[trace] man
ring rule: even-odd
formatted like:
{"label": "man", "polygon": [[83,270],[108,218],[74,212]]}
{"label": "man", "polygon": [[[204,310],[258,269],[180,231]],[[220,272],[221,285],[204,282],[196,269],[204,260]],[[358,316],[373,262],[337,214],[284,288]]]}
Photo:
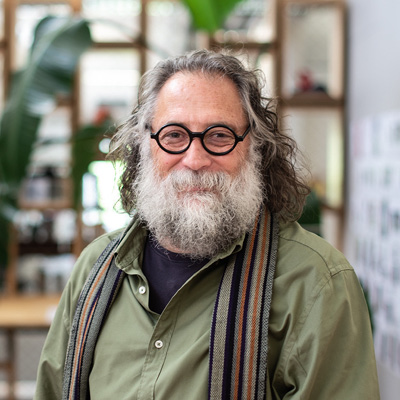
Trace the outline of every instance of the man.
{"label": "man", "polygon": [[364,298],[354,271],[342,255],[317,236],[305,231],[294,221],[300,214],[308,190],[294,164],[295,143],[278,129],[278,119],[268,100],[262,96],[262,80],[256,72],[247,71],[235,57],[199,50],[189,55],[163,61],[144,76],[139,90],[138,105],[127,122],[119,128],[112,142],[111,159],[123,159],[126,168],[121,181],[121,198],[125,209],[133,215],[133,222],[122,235],[121,231],[101,236],[83,251],[66,288],[43,350],[38,375],[36,399],[188,399],[379,399],[378,388],[370,323]]}

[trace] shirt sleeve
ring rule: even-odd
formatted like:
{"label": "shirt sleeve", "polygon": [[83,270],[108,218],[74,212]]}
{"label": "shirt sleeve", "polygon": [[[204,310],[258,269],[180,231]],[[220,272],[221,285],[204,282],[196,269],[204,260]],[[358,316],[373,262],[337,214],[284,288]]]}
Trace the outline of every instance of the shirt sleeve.
{"label": "shirt sleeve", "polygon": [[65,355],[69,338],[69,328],[68,321],[65,320],[65,311],[69,302],[66,296],[63,295],[48,334],[43,348],[39,365],[34,400],[41,400],[62,399],[63,374]]}
{"label": "shirt sleeve", "polygon": [[329,279],[322,280],[315,286],[313,294],[297,322],[291,340],[287,342],[285,362],[276,373],[275,377],[277,382],[281,382],[285,388],[284,393],[277,387],[273,388],[275,398],[285,400],[314,399],[345,400],[379,400],[378,384],[371,327],[366,302],[356,275],[351,267],[342,266],[332,273]]}

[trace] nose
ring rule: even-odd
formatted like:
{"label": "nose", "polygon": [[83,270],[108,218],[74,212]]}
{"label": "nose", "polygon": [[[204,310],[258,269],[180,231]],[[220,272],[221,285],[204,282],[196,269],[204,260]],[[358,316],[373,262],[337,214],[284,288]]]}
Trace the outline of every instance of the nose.
{"label": "nose", "polygon": [[192,170],[196,171],[204,169],[210,166],[212,162],[212,156],[206,151],[202,145],[200,138],[194,138],[188,150],[184,154],[184,156],[182,160],[182,164],[186,167]]}

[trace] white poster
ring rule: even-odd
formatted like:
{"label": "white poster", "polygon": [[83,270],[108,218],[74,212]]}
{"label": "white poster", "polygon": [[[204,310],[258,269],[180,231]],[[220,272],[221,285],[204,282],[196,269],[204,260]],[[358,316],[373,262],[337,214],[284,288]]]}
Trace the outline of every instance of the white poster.
{"label": "white poster", "polygon": [[396,374],[400,376],[400,111],[379,115],[354,122],[351,127],[350,138],[349,163],[348,168],[350,172],[348,190],[349,201],[347,254],[368,294],[372,309],[374,325],[374,336],[377,359],[388,367]]}

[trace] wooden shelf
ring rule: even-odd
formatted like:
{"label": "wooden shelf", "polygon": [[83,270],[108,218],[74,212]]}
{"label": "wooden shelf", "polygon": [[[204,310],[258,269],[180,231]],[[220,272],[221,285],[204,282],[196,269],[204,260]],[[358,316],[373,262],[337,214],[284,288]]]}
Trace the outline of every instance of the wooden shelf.
{"label": "wooden shelf", "polygon": [[320,92],[316,91],[314,92],[310,91],[310,92],[297,93],[292,96],[288,97],[284,96],[281,99],[283,104],[287,106],[294,107],[331,107],[335,108],[344,106],[344,98],[333,98],[324,92]]}
{"label": "wooden shelf", "polygon": [[30,201],[26,199],[21,198],[19,201],[19,208],[25,210],[37,210],[41,211],[48,210],[56,210],[69,209],[73,207],[71,200],[67,199],[52,200]]}
{"label": "wooden shelf", "polygon": [[[48,241],[41,243],[37,242],[23,243],[19,243],[18,248],[19,254],[20,256],[30,254],[56,255],[60,255],[60,245],[53,241]],[[63,245],[64,253],[72,253],[72,243],[67,245]]]}
{"label": "wooden shelf", "polygon": [[17,328],[21,329],[28,328],[48,328],[53,318],[55,310],[60,298],[60,295],[39,295],[32,296],[30,295],[20,295],[16,296],[0,296],[0,328],[10,329],[11,328]]}

